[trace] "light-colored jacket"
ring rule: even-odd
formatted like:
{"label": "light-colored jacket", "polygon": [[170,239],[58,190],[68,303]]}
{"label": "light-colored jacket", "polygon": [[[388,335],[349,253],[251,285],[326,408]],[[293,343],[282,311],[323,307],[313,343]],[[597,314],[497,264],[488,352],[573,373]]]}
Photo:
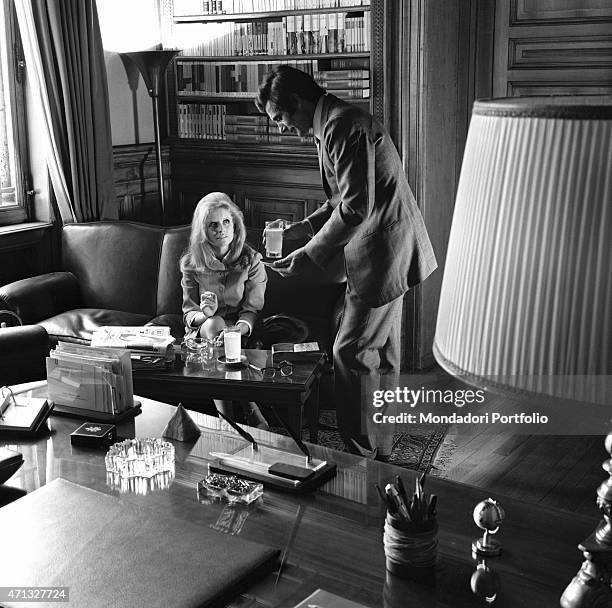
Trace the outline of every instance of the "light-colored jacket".
{"label": "light-colored jacket", "polygon": [[228,322],[245,321],[253,330],[258,312],[263,308],[267,277],[261,254],[253,251],[253,256],[250,264],[244,268],[240,267],[229,269],[220,261],[214,259],[214,267],[210,268],[196,269],[181,262],[183,301],[182,307],[183,319],[186,329],[186,337],[194,336],[197,330],[190,325],[195,314],[200,312],[200,294],[205,291],[211,291],[217,295],[218,303],[217,315],[221,316]]}

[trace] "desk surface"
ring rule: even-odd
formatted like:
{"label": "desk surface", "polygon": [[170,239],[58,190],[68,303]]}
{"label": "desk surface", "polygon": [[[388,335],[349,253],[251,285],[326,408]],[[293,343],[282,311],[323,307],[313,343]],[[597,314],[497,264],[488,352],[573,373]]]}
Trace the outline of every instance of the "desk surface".
{"label": "desk surface", "polygon": [[[319,587],[369,606],[459,607],[484,605],[470,591],[470,577],[475,565],[471,555],[471,542],[479,533],[471,517],[474,506],[489,495],[486,490],[433,478],[427,480],[427,490],[438,494],[439,551],[434,583],[406,582],[386,574],[382,540],[383,511],[373,485],[391,482],[395,474],[401,473],[407,486],[414,483],[414,472],[312,445],[313,455],[338,462],[338,475],[312,495],[297,497],[266,490],[261,504],[254,508],[232,509],[221,503],[200,504],[196,494],[196,483],[206,475],[209,451],[234,451],[246,443],[216,419],[193,412],[194,420],[207,428],[195,444],[176,443],[176,475],[168,489],[152,489],[144,485],[120,488],[111,486],[104,467],[104,453],[70,446],[69,435],[81,421],[54,416],[50,418],[51,434],[40,439],[15,443],[0,440],[0,444],[23,452],[25,464],[7,483],[30,492],[59,477],[118,497],[126,502],[149,506],[176,517],[282,549],[289,540],[295,520],[300,520],[279,585],[275,586],[275,576],[268,576],[232,605],[244,607],[292,607]],[[498,536],[504,546],[503,556],[488,561],[500,577],[500,591],[495,606],[514,607],[557,606],[560,595],[580,566],[581,556],[576,547],[592,531],[598,520],[594,505],[592,519],[499,496],[493,496],[504,506],[507,518]],[[143,414],[118,426],[119,436],[159,436],[176,408],[143,398]],[[268,432],[249,429],[258,441],[292,449],[291,440]]]}

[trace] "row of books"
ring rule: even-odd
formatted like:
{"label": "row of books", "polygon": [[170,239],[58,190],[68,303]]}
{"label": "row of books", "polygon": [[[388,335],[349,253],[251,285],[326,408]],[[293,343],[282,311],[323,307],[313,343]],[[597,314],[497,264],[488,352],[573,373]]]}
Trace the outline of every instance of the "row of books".
{"label": "row of books", "polygon": [[[176,87],[179,95],[204,95],[211,96],[215,94],[228,95],[226,94],[244,93],[246,97],[252,98],[256,92],[266,73],[275,67],[275,63],[246,62],[240,63],[232,62],[214,63],[194,60],[190,61],[184,61],[176,60]],[[297,68],[303,69],[296,64],[292,65]]]}
{"label": "row of books", "polygon": [[369,6],[371,0],[173,0],[173,13],[175,17],[218,14],[236,14],[296,10],[302,10],[326,8]]}
{"label": "row of books", "polygon": [[[194,60],[176,62],[176,87],[179,97],[193,95],[253,98],[266,73],[278,64],[254,62],[224,62],[216,63]],[[317,60],[280,61],[310,74],[319,84],[339,97],[346,99],[368,99],[370,95],[370,69],[319,70]]]}
{"label": "row of books", "polygon": [[241,23],[228,22],[222,23],[182,23],[174,26],[175,46],[182,49],[183,56],[247,56],[270,55],[337,54],[370,51],[371,24],[370,13],[340,13],[294,15],[271,21],[256,21]]}
{"label": "row of books", "polygon": [[238,115],[226,114],[226,105],[216,104],[202,104],[180,103],[179,108],[178,137],[186,138],[225,141],[235,143],[268,143],[294,145],[300,145],[315,144],[312,135],[301,137],[289,132],[281,134],[275,125],[271,123],[266,115]]}

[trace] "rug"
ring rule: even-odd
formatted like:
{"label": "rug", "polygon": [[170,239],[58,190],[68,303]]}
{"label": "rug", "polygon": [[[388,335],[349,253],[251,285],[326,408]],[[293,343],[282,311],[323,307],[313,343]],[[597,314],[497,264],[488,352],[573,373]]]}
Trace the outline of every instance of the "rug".
{"label": "rug", "polygon": [[[445,470],[445,465],[449,462],[452,449],[452,444],[445,442],[446,435],[450,427],[446,425],[432,425],[428,426],[418,425],[394,436],[393,451],[389,460],[390,464],[422,472],[435,476],[442,476]],[[318,436],[319,444],[340,451],[348,451],[336,428],[336,414],[334,410],[321,410],[319,420],[321,427]],[[308,430],[303,428],[302,439],[308,442]],[[270,430],[278,433],[287,434],[284,430],[275,427]]]}

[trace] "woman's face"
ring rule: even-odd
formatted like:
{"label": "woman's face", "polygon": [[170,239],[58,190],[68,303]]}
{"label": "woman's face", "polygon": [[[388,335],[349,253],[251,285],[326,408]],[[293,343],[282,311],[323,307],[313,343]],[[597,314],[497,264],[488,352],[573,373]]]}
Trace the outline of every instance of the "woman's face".
{"label": "woman's face", "polygon": [[206,238],[214,250],[216,255],[220,257],[224,256],[229,249],[234,237],[234,224],[229,210],[222,208],[217,208],[210,212],[206,221],[205,232]]}

